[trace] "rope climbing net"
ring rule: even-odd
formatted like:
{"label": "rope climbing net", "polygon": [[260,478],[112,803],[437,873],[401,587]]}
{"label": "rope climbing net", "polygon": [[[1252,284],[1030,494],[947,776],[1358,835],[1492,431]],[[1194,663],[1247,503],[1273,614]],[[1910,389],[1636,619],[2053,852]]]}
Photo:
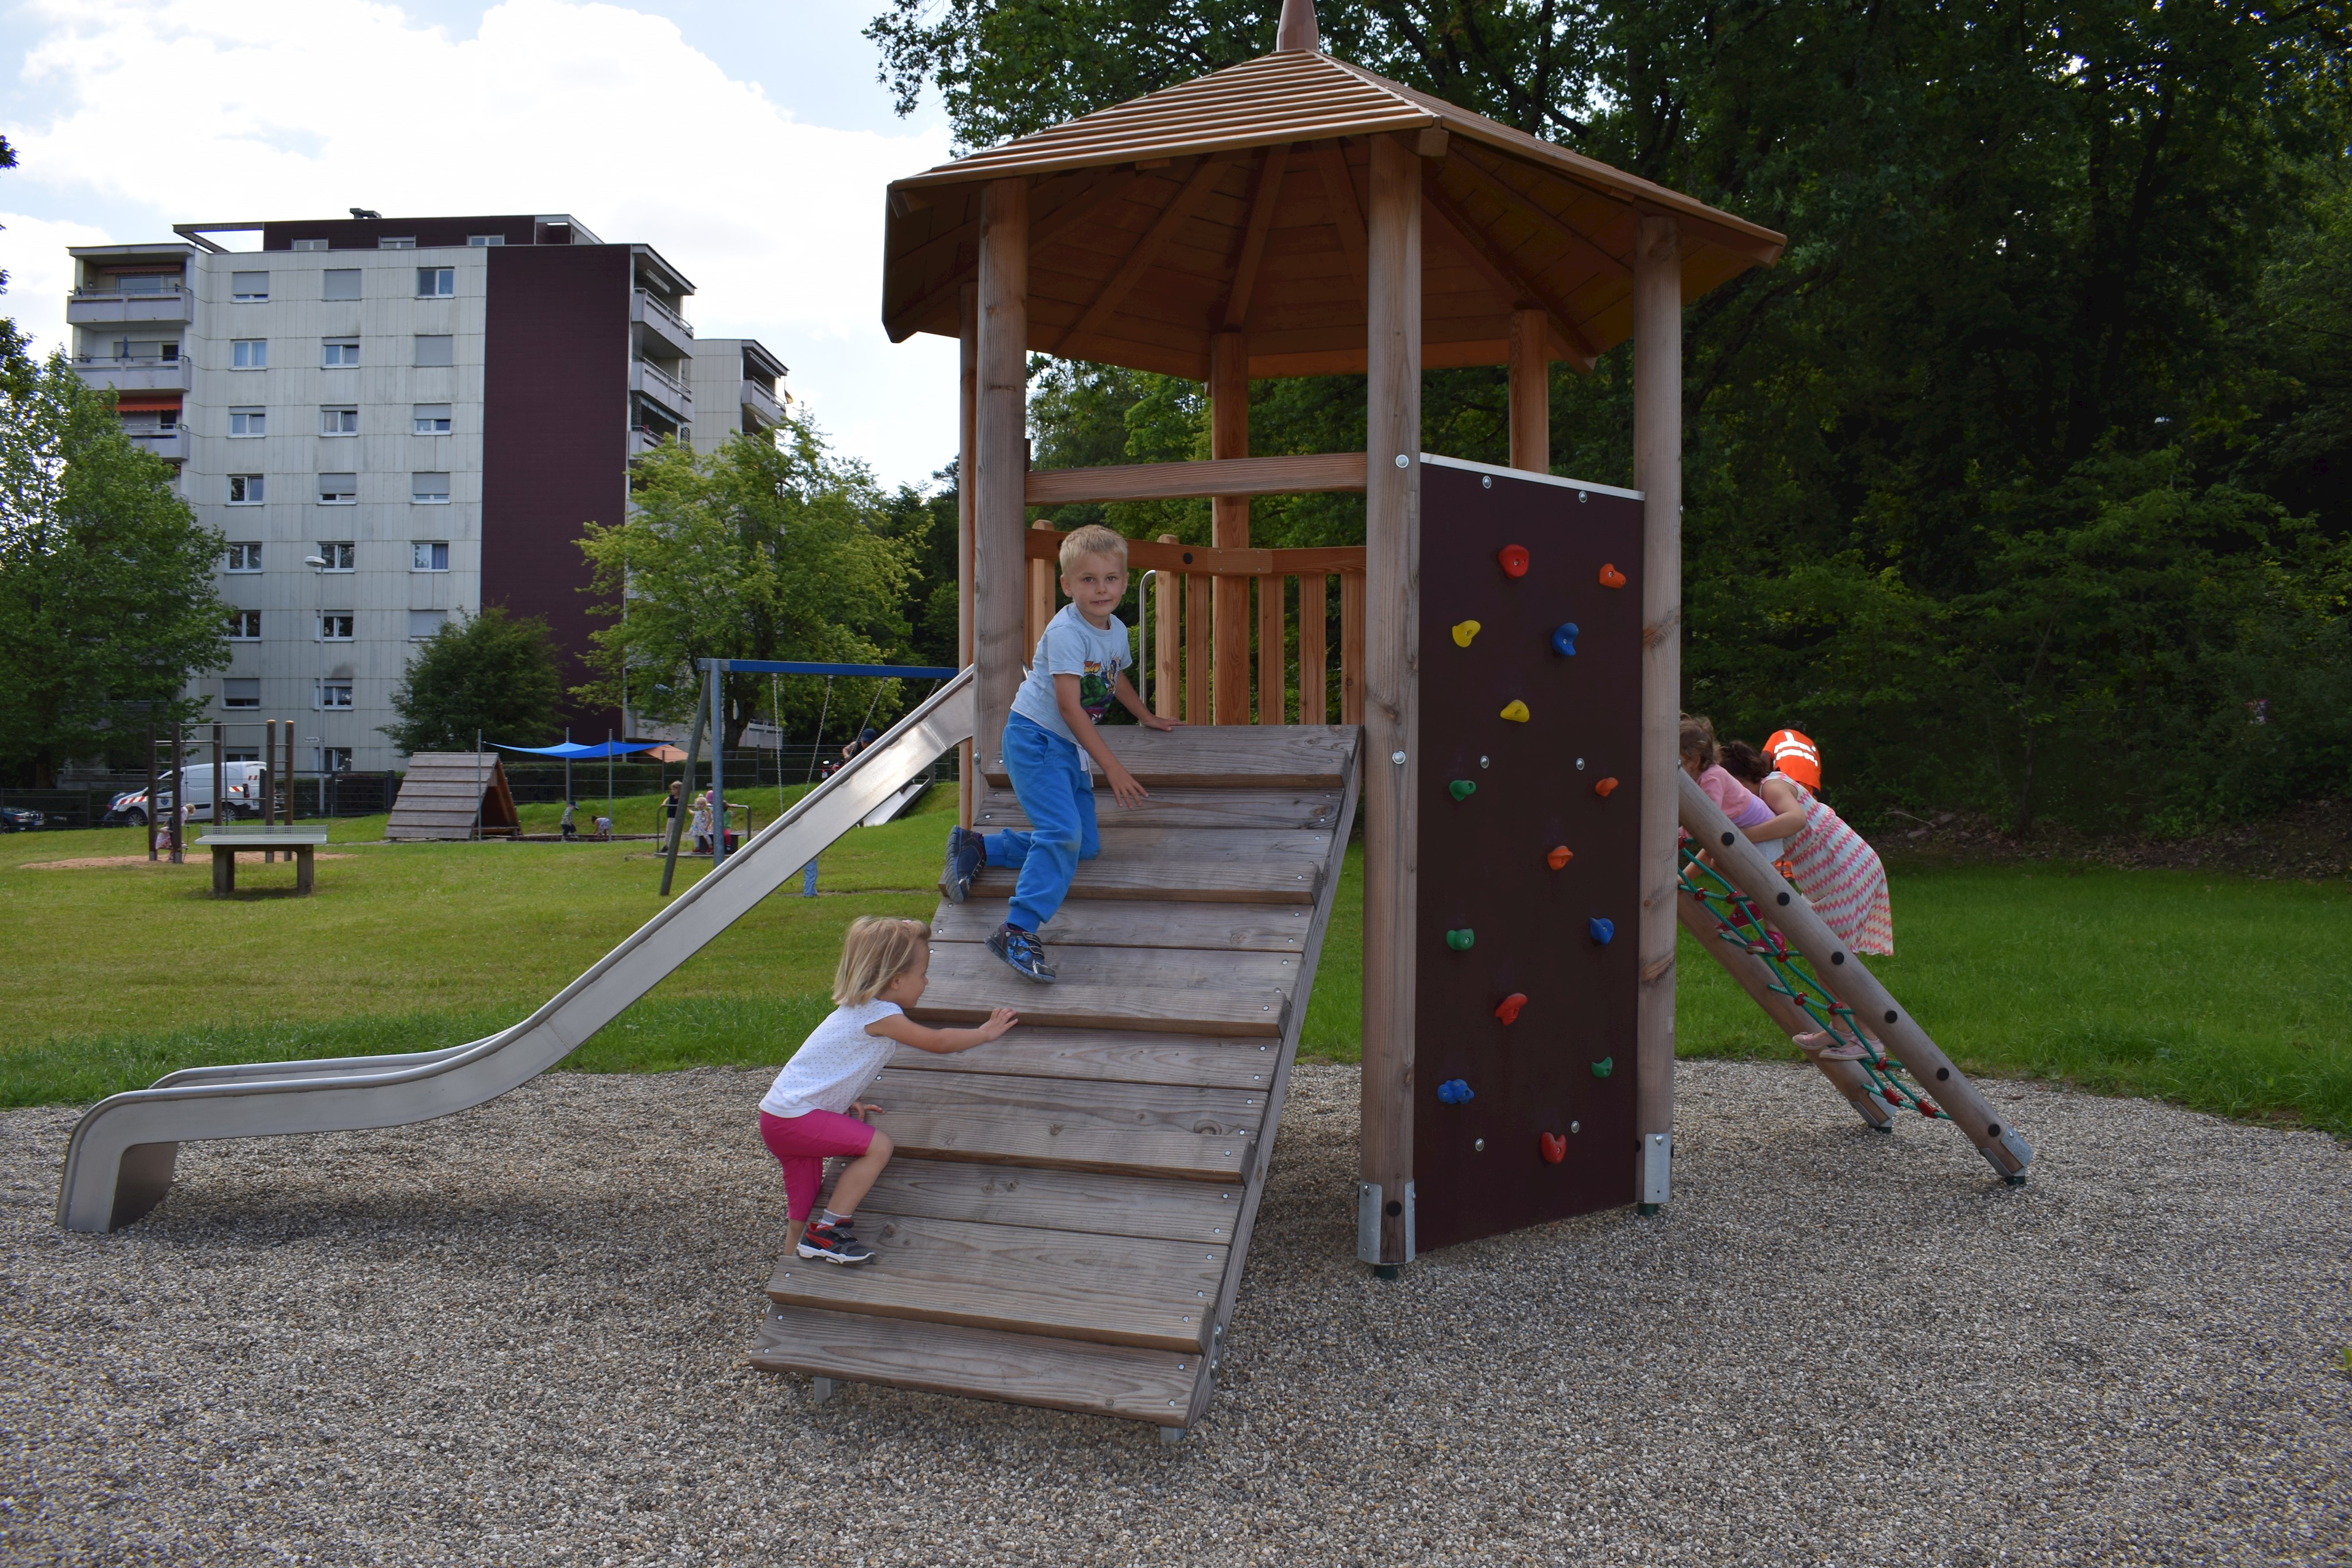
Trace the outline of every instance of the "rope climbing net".
{"label": "rope climbing net", "polygon": [[1892,1108],[1908,1109],[1928,1119],[1948,1119],[1948,1114],[1904,1075],[1903,1064],[1886,1054],[1883,1045],[1861,1030],[1850,1009],[1842,1003],[1765,920],[1755,903],[1685,842],[1680,851],[1679,885],[1681,893],[1694,898],[1715,922],[1718,938],[1765,962],[1772,991],[1788,998],[1817,1029],[1840,1044],[1859,1045],[1865,1054],[1853,1061],[1875,1094]]}

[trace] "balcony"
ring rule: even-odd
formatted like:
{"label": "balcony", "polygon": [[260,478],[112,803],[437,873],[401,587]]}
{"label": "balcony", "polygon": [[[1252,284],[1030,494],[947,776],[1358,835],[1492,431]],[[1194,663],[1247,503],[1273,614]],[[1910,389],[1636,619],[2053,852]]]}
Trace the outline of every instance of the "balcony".
{"label": "balcony", "polygon": [[184,462],[188,456],[186,434],[183,429],[168,432],[126,432],[127,438],[137,447],[161,459],[176,464]]}
{"label": "balcony", "polygon": [[784,416],[782,403],[773,392],[757,382],[747,379],[740,383],[740,399],[741,406],[768,428],[782,423]]}
{"label": "balcony", "polygon": [[647,291],[633,290],[631,314],[635,346],[642,356],[650,342],[659,347],[663,358],[692,359],[696,339],[692,327]]}
{"label": "balcony", "polygon": [[185,323],[193,319],[193,296],[176,285],[167,290],[123,292],[118,289],[81,288],[74,290],[68,298],[68,321],[73,326],[93,326]]}
{"label": "balcony", "polygon": [[144,391],[186,391],[191,387],[190,361],[184,356],[174,358],[77,356],[70,368],[89,385],[98,388],[110,388],[118,392]]}
{"label": "balcony", "polygon": [[673,432],[640,424],[630,428],[627,455],[632,460],[652,454],[673,434],[680,444],[691,446],[692,435],[691,428],[682,427]]}
{"label": "balcony", "polygon": [[690,422],[695,414],[692,395],[677,381],[650,362],[635,360],[630,362],[630,390],[667,412],[681,423]]}

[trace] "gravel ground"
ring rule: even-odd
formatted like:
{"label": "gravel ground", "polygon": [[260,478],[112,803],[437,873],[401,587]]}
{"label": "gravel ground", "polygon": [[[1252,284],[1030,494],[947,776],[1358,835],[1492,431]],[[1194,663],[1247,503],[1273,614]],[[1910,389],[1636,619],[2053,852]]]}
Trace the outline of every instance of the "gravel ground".
{"label": "gravel ground", "polygon": [[1385,1285],[1352,1263],[1353,1071],[1306,1068],[1292,1097],[1217,1399],[1180,1447],[1129,1424],[860,1386],[814,1409],[803,1385],[743,1365],[782,1220],[773,1172],[746,1128],[763,1074],[553,1075],[475,1113],[411,1129],[185,1148],[178,1189],[154,1216],[117,1237],[62,1235],[49,1219],[69,1110],[0,1116],[1,1554],[10,1563],[2352,1563],[2352,1382],[2336,1364],[2352,1333],[2352,1151],[2323,1135],[2240,1126],[2158,1105],[2000,1083],[1992,1093],[2042,1152],[2029,1187],[2002,1188],[1948,1128],[1873,1136],[1820,1082],[1795,1067],[1698,1062],[1685,1065],[1675,1200],[1661,1218],[1602,1215],[1433,1254]]}

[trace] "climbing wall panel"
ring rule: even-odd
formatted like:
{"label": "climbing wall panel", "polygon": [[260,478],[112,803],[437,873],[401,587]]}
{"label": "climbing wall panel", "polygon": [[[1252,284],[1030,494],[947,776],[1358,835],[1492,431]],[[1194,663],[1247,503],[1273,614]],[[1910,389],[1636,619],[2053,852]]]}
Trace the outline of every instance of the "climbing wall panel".
{"label": "climbing wall panel", "polygon": [[1587,486],[1432,462],[1423,470],[1420,592],[1420,723],[1414,1148],[1417,1249],[1423,1250],[1633,1201],[1640,768],[1641,503]]}

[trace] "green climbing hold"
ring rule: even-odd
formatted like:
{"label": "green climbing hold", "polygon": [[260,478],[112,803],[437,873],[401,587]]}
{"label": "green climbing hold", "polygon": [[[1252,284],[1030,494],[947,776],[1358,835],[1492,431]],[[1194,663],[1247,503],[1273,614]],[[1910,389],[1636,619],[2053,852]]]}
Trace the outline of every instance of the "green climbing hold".
{"label": "green climbing hold", "polygon": [[1454,779],[1450,782],[1448,788],[1453,798],[1458,801],[1465,799],[1475,791],[1476,788],[1475,781],[1465,779]]}
{"label": "green climbing hold", "polygon": [[1467,951],[1473,947],[1475,941],[1475,933],[1470,927],[1446,931],[1444,937],[1445,943],[1454,951]]}
{"label": "green climbing hold", "polygon": [[1613,1058],[1605,1057],[1592,1063],[1591,1069],[1595,1078],[1608,1078],[1613,1071]]}

